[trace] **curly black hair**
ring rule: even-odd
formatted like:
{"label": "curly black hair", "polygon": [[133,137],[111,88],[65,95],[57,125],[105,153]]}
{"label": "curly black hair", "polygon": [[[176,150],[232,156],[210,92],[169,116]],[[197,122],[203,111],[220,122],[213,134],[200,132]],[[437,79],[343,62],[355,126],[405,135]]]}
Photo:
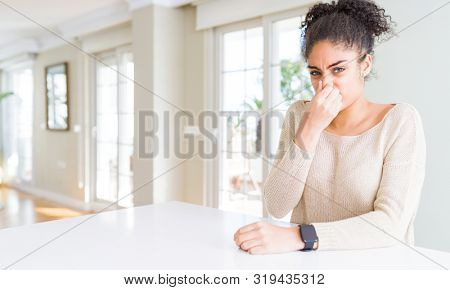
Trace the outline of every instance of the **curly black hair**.
{"label": "curly black hair", "polygon": [[392,21],[391,17],[385,14],[385,10],[376,5],[372,0],[340,0],[329,3],[319,3],[310,8],[304,20],[301,24],[302,34],[302,53],[305,59],[307,59],[314,45],[321,40],[327,40],[335,44],[343,45],[348,48],[358,48],[363,57],[368,53],[373,54],[375,38],[380,38],[384,34],[390,35],[393,31],[392,25],[396,24]]}

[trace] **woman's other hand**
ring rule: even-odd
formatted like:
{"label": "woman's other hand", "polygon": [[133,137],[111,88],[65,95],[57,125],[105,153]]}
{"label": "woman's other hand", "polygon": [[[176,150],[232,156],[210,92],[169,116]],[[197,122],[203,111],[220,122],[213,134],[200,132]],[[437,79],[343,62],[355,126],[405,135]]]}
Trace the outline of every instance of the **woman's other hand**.
{"label": "woman's other hand", "polygon": [[234,240],[237,246],[251,254],[271,254],[288,252],[297,251],[304,248],[305,245],[301,239],[299,229],[298,227],[281,227],[265,222],[255,222],[257,223],[250,224],[240,228],[234,235]]}

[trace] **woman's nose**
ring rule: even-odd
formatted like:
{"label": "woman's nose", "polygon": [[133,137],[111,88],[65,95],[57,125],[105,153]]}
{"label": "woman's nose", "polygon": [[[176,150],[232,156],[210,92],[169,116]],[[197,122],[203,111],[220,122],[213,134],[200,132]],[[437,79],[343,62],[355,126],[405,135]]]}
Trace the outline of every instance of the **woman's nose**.
{"label": "woman's nose", "polygon": [[332,75],[330,74],[325,74],[323,78],[322,79],[323,84],[324,88],[327,84],[329,84],[333,85],[334,81],[334,79]]}

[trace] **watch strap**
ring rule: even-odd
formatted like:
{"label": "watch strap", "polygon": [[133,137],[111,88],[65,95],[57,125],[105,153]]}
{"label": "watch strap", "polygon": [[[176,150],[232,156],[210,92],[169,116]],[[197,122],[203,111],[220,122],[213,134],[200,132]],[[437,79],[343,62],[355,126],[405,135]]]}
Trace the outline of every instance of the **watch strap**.
{"label": "watch strap", "polygon": [[300,251],[306,251],[317,250],[313,248],[315,244],[318,243],[318,239],[314,226],[309,224],[301,224],[303,225],[299,225],[299,227],[300,235],[305,245],[305,247]]}

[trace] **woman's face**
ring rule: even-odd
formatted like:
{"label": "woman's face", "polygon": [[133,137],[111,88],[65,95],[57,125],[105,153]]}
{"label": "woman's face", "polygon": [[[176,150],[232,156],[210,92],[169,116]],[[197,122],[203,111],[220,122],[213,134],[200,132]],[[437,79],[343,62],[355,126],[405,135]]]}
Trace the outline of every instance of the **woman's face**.
{"label": "woman's face", "polygon": [[363,96],[364,84],[364,77],[370,72],[372,61],[372,55],[366,55],[364,60],[360,62],[361,55],[357,49],[350,49],[340,45],[335,45],[330,42],[325,40],[319,42],[314,45],[308,58],[308,68],[310,72],[311,81],[316,92],[318,91],[319,81],[322,80],[325,86],[325,82],[332,82],[334,86],[339,89],[343,99],[343,105],[341,110],[343,110],[359,98]]}

